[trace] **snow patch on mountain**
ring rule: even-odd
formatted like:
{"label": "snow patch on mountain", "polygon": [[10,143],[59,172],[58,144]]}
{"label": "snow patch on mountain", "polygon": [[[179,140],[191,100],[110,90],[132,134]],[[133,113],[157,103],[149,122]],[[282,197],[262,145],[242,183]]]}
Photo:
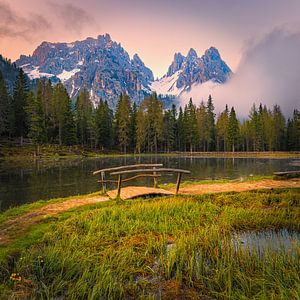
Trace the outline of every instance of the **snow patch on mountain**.
{"label": "snow patch on mountain", "polygon": [[[49,78],[53,77],[55,75],[48,73],[44,72],[40,72],[38,66],[34,66],[31,70],[26,72],[25,70],[26,74],[27,73],[30,79],[35,79],[44,77]],[[26,67],[23,67],[24,71]]]}
{"label": "snow patch on mountain", "polygon": [[77,73],[80,72],[80,69],[76,68],[70,71],[63,70],[63,72],[57,75],[56,75],[63,83],[68,80]]}
{"label": "snow patch on mountain", "polygon": [[176,84],[176,83],[178,79],[181,72],[180,71],[176,71],[172,76],[166,76],[166,75],[160,79],[153,82],[150,86],[151,92],[155,92],[159,95],[170,95],[179,96],[181,92],[182,92],[184,88],[177,89]]}

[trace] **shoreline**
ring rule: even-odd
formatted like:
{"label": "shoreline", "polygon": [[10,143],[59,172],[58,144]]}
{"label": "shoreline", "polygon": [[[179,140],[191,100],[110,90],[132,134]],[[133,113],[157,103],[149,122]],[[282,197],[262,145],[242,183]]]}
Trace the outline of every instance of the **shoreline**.
{"label": "shoreline", "polygon": [[37,161],[62,160],[66,159],[89,158],[98,158],[131,157],[163,156],[170,157],[204,158],[268,158],[273,159],[296,158],[300,158],[300,152],[290,151],[276,151],[254,152],[186,152],[176,151],[167,153],[163,152],[159,153],[126,153],[126,154],[119,152],[107,152],[86,148],[79,146],[72,146],[72,147],[53,145],[42,145],[40,148],[40,155],[34,155],[35,149],[33,145],[15,146],[0,146],[0,161],[16,162],[21,161],[30,161],[28,162]]}

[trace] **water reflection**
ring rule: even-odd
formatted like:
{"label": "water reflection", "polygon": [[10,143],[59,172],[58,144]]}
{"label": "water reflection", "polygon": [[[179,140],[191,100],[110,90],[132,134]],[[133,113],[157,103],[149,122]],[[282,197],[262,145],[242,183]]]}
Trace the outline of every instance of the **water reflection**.
{"label": "water reflection", "polygon": [[[35,163],[20,166],[14,163],[0,162],[0,209],[4,210],[10,207],[42,199],[48,199],[56,197],[62,197],[93,192],[99,190],[99,184],[96,182],[98,178],[92,175],[92,171],[99,169],[121,165],[145,163],[163,163],[165,167],[170,167],[187,169],[191,171],[191,176],[184,176],[184,180],[192,180],[215,179],[226,178],[231,179],[250,176],[250,174],[257,175],[269,175],[276,171],[280,171],[297,169],[300,160],[290,159],[271,159],[249,158],[204,158],[193,156],[178,157],[170,156],[156,156],[141,156],[119,157],[88,159],[66,159],[48,162],[48,163],[36,161]],[[165,182],[176,182],[176,177],[170,174],[166,174],[158,181]],[[140,179],[135,182],[126,183],[139,185],[152,184],[152,179]]]}
{"label": "water reflection", "polygon": [[297,251],[299,252],[300,248],[300,233],[296,231],[290,231],[286,229],[282,229],[278,230],[265,230],[257,232],[251,231],[244,232],[238,233],[233,236],[232,241],[233,245],[236,250],[242,249],[258,255],[260,257],[264,257],[269,251],[274,252],[278,254],[282,252],[285,254],[289,254],[296,255]]}

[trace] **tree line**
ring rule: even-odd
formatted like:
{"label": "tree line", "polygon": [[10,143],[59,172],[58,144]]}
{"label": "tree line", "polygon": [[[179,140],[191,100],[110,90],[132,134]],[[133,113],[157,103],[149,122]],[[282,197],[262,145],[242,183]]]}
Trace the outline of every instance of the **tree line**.
{"label": "tree line", "polygon": [[37,82],[37,87],[35,91],[28,89],[28,79],[20,68],[11,96],[8,91],[3,77],[0,72],[0,138],[20,138],[21,145],[24,138],[28,138],[36,145],[46,144],[77,145],[104,150],[116,150],[125,153],[139,153],[146,152],[150,153],[180,151],[261,151],[300,151],[300,112],[295,110],[293,116],[286,121],[279,105],[274,105],[271,109],[261,104],[257,107],[253,105],[247,119],[241,122],[236,115],[235,108],[226,106],[222,112],[216,116],[212,98],[210,95],[206,103],[202,101],[200,105],[196,107],[191,98],[188,104],[178,110],[174,104],[170,109],[164,109],[163,103],[155,93],[145,98],[138,106],[130,100],[129,96],[125,94],[120,95],[115,112],[109,107],[107,102],[101,99],[96,109],[92,104],[89,93],[86,89],[81,90],[74,104],[70,98],[63,84],[59,83],[53,86],[50,80],[42,79]]}

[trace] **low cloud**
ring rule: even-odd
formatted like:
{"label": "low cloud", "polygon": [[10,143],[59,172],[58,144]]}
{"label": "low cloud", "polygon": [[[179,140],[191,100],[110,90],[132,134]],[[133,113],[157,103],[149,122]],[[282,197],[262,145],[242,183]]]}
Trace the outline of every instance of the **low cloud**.
{"label": "low cloud", "polygon": [[58,17],[65,29],[66,29],[73,32],[81,32],[82,28],[91,25],[95,24],[95,20],[94,19],[88,12],[81,8],[70,3],[63,3],[59,4],[52,1],[47,2],[49,5]]}
{"label": "low cloud", "polygon": [[22,38],[30,40],[37,35],[43,32],[51,27],[47,20],[41,15],[37,14],[32,14],[27,17],[23,17],[13,10],[12,10],[8,4],[4,2],[0,2],[0,37],[3,38],[7,37],[12,38]]}
{"label": "low cloud", "polygon": [[247,49],[243,54],[242,59],[235,73],[232,77],[226,84],[220,85],[210,82],[200,85],[194,86],[191,91],[182,95],[180,100],[184,105],[191,96],[194,102],[198,104],[203,100],[206,101],[209,94],[212,94],[217,112],[222,111],[227,103],[230,106],[234,106],[240,117],[246,117],[253,103],[257,104],[262,103],[271,108],[275,104],[280,105],[285,115],[290,116],[295,108],[300,109],[300,32],[293,33],[283,29],[277,29],[270,33],[260,40],[247,45]]}

